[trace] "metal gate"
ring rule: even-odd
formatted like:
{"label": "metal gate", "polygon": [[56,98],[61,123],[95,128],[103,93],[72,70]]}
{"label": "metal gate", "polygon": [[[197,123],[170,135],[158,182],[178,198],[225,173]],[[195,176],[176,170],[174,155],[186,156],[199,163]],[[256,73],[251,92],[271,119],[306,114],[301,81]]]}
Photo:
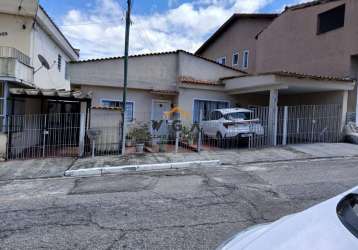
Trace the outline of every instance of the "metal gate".
{"label": "metal gate", "polygon": [[8,117],[8,138],[7,159],[23,159],[47,157],[65,157],[78,156],[79,152],[79,143],[80,121],[81,113],[53,113],[51,114],[40,114],[18,115],[13,115]]}
{"label": "metal gate", "polygon": [[253,113],[253,117],[258,118],[264,128],[264,135],[259,135],[254,134],[250,137],[249,144],[249,148],[258,148],[268,146],[304,143],[315,143],[319,142],[326,143],[340,142],[341,138],[342,109],[341,105],[301,105],[299,106],[283,106],[278,107],[276,112],[271,111],[274,115],[270,119],[270,111],[269,107],[258,107],[252,108]]}

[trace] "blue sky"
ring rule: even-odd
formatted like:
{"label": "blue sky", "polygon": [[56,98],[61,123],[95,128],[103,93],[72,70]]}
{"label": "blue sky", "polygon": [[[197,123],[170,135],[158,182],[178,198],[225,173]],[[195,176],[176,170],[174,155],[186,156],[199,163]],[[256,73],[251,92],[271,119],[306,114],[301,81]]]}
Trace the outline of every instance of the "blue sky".
{"label": "blue sky", "polygon": [[[235,12],[249,13],[258,12],[277,12],[282,10],[284,6],[296,4],[305,0],[133,0],[133,18],[130,53],[132,54],[181,49],[193,52],[231,15]],[[123,17],[127,0],[40,0],[41,4],[60,27],[74,46],[81,49],[81,58],[88,58],[114,56],[123,55],[124,22]]]}

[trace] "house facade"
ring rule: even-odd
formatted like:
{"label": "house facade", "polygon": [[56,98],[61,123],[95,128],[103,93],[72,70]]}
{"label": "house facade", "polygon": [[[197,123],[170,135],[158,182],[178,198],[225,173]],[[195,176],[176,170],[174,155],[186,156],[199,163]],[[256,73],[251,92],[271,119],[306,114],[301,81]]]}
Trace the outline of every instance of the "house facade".
{"label": "house facade", "polygon": [[[330,76],[357,79],[358,73],[358,44],[355,42],[358,38],[358,17],[356,14],[358,10],[358,2],[353,0],[338,0],[334,1],[317,1],[299,5],[288,8],[267,27],[257,38],[257,72],[268,72],[282,70],[306,74]],[[348,111],[353,112],[356,110],[357,102],[357,90],[349,92],[349,98]]]}
{"label": "house facade", "polygon": [[[213,54],[206,51],[215,50],[214,58],[218,55],[230,56],[230,50],[234,50],[241,40],[257,40],[252,43],[255,49],[254,59],[249,61],[255,64],[249,73],[258,75],[273,72],[292,72],[303,75],[322,76],[357,79],[358,66],[356,37],[358,29],[358,18],[356,14],[358,7],[357,1],[350,0],[315,1],[286,8],[282,13],[274,17],[255,34],[254,32],[247,37],[248,33],[241,33],[240,20],[236,23],[228,21],[225,25],[227,32],[220,32],[221,28],[212,36],[216,39],[210,38],[196,54],[213,59]],[[357,88],[348,92],[348,112],[354,112],[358,109]],[[238,36],[233,46],[230,32]],[[253,26],[257,23],[256,19],[247,19]]]}
{"label": "house facade", "polygon": [[[163,112],[168,111],[175,107],[179,107],[190,114],[187,118],[188,124],[199,117],[199,102],[218,108],[222,106],[235,106],[235,100],[226,94],[224,86],[220,81],[221,77],[238,76],[245,74],[240,71],[194,55],[184,51],[178,51],[133,56],[129,57],[128,95],[127,99],[128,117],[129,121],[147,121],[163,119]],[[71,63],[70,70],[72,87],[83,92],[92,92],[92,110],[103,108],[114,108],[122,106],[123,77],[123,57],[99,59],[75,62]],[[92,120],[97,117],[92,115]]]}
{"label": "house facade", "polygon": [[256,35],[268,26],[278,15],[276,14],[234,14],[197,50],[195,54],[199,55],[232,67],[243,70],[249,73],[256,73],[256,44],[257,40],[255,39]]}
{"label": "house facade", "polygon": [[[36,0],[17,1],[9,0],[2,0],[0,6],[0,103],[0,151],[0,158],[9,152],[9,148],[13,147],[13,152],[22,152],[23,148],[29,148],[50,140],[41,136],[42,130],[46,131],[53,126],[59,126],[55,120],[48,119],[47,114],[85,112],[86,106],[90,101],[89,96],[71,92],[70,81],[68,71],[68,62],[79,60],[79,50],[75,49]],[[25,130],[30,131],[31,135],[25,134]],[[22,119],[15,120],[15,116],[23,118]],[[41,126],[41,128],[36,130],[36,126]],[[27,141],[22,141],[25,136]],[[34,117],[29,120],[32,114]]]}

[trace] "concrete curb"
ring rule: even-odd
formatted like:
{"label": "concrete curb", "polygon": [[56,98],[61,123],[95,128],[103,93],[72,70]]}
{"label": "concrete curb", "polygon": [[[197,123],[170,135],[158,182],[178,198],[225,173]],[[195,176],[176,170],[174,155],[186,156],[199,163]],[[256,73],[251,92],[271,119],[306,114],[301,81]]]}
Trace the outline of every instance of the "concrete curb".
{"label": "concrete curb", "polygon": [[152,164],[134,165],[112,166],[111,167],[107,166],[98,168],[93,168],[73,170],[67,170],[64,175],[68,177],[77,177],[96,176],[100,176],[104,174],[113,174],[133,172],[150,171],[154,170],[177,169],[182,169],[196,167],[215,167],[221,164],[219,160],[209,160],[207,161],[192,161],[184,162],[164,163]]}

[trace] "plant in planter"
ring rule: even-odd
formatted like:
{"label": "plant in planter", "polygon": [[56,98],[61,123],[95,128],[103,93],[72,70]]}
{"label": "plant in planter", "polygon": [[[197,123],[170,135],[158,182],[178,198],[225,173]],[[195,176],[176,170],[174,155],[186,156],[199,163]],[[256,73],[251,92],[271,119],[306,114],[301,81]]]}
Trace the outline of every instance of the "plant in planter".
{"label": "plant in planter", "polygon": [[132,138],[136,145],[136,152],[139,153],[143,153],[145,143],[150,140],[150,135],[149,130],[147,124],[140,124],[138,123],[133,126],[128,134],[128,137]]}
{"label": "plant in planter", "polygon": [[133,147],[134,145],[133,138],[132,140],[131,136],[127,135],[126,138],[126,142],[125,140],[126,146],[127,147]]}
{"label": "plant in planter", "polygon": [[189,145],[193,145],[194,141],[194,137],[192,132],[190,128],[186,126],[183,126],[181,132],[181,136],[182,140],[188,144]]}
{"label": "plant in planter", "polygon": [[159,152],[165,152],[166,150],[167,138],[164,136],[163,136],[158,139],[160,139],[159,142]]}

